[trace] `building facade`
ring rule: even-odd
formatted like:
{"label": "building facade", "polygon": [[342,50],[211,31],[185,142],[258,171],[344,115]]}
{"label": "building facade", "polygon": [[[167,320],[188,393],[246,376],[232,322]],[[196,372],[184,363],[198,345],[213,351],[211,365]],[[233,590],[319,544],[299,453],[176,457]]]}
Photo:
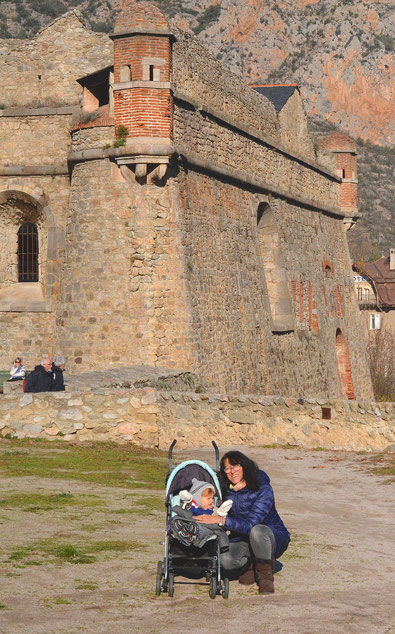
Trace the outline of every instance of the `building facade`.
{"label": "building facade", "polygon": [[193,370],[207,387],[215,391],[321,395],[329,397],[371,398],[372,392],[363,339],[354,325],[360,318],[345,233],[357,216],[356,198],[347,194],[356,179],[355,150],[340,148],[354,170],[344,174],[317,161],[298,90],[279,113],[270,101],[223,68],[194,37],[173,28],[155,4],[123,2],[112,36],[92,32],[74,10],[62,16],[29,41],[1,41],[0,70],[5,98],[0,115],[0,132],[3,140],[0,173],[0,367],[7,367],[15,354],[21,354],[31,367],[44,352],[66,354],[72,372],[141,364]]}
{"label": "building facade", "polygon": [[355,288],[366,334],[380,330],[391,330],[395,335],[395,249],[390,249],[389,255],[381,258],[376,261],[362,265],[353,265]]}

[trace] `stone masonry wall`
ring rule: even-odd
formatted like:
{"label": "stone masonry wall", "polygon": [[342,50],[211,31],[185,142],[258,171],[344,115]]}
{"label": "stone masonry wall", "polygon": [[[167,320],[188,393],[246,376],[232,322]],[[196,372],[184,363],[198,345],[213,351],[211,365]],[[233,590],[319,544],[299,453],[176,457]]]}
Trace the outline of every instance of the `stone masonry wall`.
{"label": "stone masonry wall", "polygon": [[0,367],[7,371],[12,365],[16,356],[21,355],[25,367],[33,369],[35,365],[39,363],[44,355],[61,352],[54,349],[54,320],[51,313],[0,312]]}
{"label": "stone masonry wall", "polygon": [[[298,90],[295,90],[284,106],[277,114],[281,133],[281,141],[282,145],[291,151],[298,154],[302,154],[311,160],[315,161],[316,159],[313,142],[309,135],[307,125],[307,119],[301,96]],[[334,172],[332,164],[331,168]]]}
{"label": "stone masonry wall", "polygon": [[[61,275],[61,290],[57,312],[56,341],[57,348],[66,351],[72,371],[145,363],[170,367],[190,367],[190,350],[186,344],[186,330],[190,327],[178,247],[179,231],[171,202],[170,186],[140,185],[123,177],[119,168],[106,159],[77,164],[72,173],[71,213],[66,226],[66,250]],[[81,131],[76,136],[80,147],[86,131]],[[89,130],[86,138],[91,139],[93,132]]]}
{"label": "stone masonry wall", "polygon": [[279,140],[278,124],[274,107],[267,99],[263,99],[253,90],[247,88],[244,80],[225,69],[214,57],[211,53],[204,48],[198,39],[175,28],[176,40],[173,45],[173,60],[172,77],[174,89],[197,99],[202,106],[207,105],[243,123],[252,127],[275,140]]}
{"label": "stone masonry wall", "polygon": [[182,256],[185,262],[193,325],[191,331],[194,354],[192,369],[202,377],[204,383],[214,389],[233,391],[259,391],[265,384],[265,361],[263,351],[263,325],[268,323],[268,316],[263,307],[261,269],[256,237],[256,203],[254,195],[243,189],[189,170],[188,176],[180,172],[177,184],[179,214],[182,233]]}
{"label": "stone masonry wall", "polygon": [[[267,356],[268,362],[269,390],[295,395],[299,392],[310,395],[326,395],[332,398],[340,395],[339,375],[335,349],[336,331],[340,329],[348,342],[356,398],[372,398],[373,394],[362,332],[361,317],[350,273],[351,268],[345,234],[341,221],[328,215],[301,209],[284,201],[272,199],[271,205],[275,211],[295,315],[295,332],[287,335],[268,337]],[[324,263],[329,262],[333,269],[329,276]]]}
{"label": "stone masonry wall", "polygon": [[2,78],[1,108],[34,105],[63,105],[78,104],[81,96],[81,88],[75,80],[85,75],[112,64],[112,43],[107,35],[96,33],[85,28],[80,14],[71,10],[40,31],[34,39],[28,40],[7,41],[7,46],[0,49],[0,74]]}
{"label": "stone masonry wall", "polygon": [[[274,444],[314,448],[357,450],[395,450],[394,403],[355,402],[318,400],[311,398],[295,400],[276,396],[241,396],[168,392],[159,392],[149,388],[138,390],[102,390],[97,393],[90,392],[23,394],[0,395],[0,434],[7,437],[62,438],[66,441],[103,441],[132,442],[140,446],[155,447],[166,450],[174,437],[178,440],[180,448],[193,447],[207,447],[214,439],[221,448],[238,445],[262,446]],[[324,418],[330,412],[331,420]]]}
{"label": "stone masonry wall", "polygon": [[338,182],[333,180],[290,158],[229,128],[194,110],[176,106],[174,114],[174,139],[176,146],[188,151],[195,153],[199,158],[214,161],[216,165],[222,166],[246,173],[250,177],[263,180],[269,187],[280,188],[292,195],[310,198],[317,206],[330,206],[335,207],[339,205],[340,188]]}
{"label": "stone masonry wall", "polygon": [[[336,218],[289,204],[278,198],[264,196],[190,169],[187,176],[181,172],[178,177],[178,204],[183,233],[183,254],[192,310],[192,348],[195,352],[192,368],[210,388],[228,391],[273,391],[294,396],[301,393],[339,398],[341,390],[336,352],[336,330],[341,329],[349,345],[355,393],[357,397],[372,398],[372,391],[363,338],[359,333],[360,317],[354,290],[350,280],[350,265],[342,222]],[[265,279],[257,234],[257,210],[260,202],[266,202],[274,210],[295,322],[293,332],[275,334],[271,333],[270,313],[264,303]],[[333,275],[328,278],[323,266],[325,259],[332,261]]]}
{"label": "stone masonry wall", "polygon": [[[59,176],[0,177],[0,196],[7,191],[7,187],[21,194],[14,201],[4,202],[0,207],[3,223],[3,230],[0,235],[1,254],[6,254],[9,264],[8,289],[16,280],[16,264],[14,259],[16,251],[16,220],[22,213],[26,204],[23,199],[25,191],[31,191],[33,199],[41,192],[44,196],[51,215],[51,221],[46,216],[39,204],[37,208],[40,243],[40,281],[43,286],[43,295],[46,296],[46,283],[48,222],[54,222],[54,234],[58,240],[57,255],[53,263],[55,267],[59,266],[62,259],[62,236],[68,212],[69,190],[69,176]],[[33,368],[41,359],[43,354],[61,353],[61,350],[53,350],[54,313],[0,312],[0,368],[8,368],[13,357],[18,354],[22,356],[27,367]],[[54,306],[59,290],[59,276],[52,285],[52,301]],[[13,227],[13,234],[7,231],[6,215],[10,216],[9,228]],[[35,207],[30,207],[33,212]]]}

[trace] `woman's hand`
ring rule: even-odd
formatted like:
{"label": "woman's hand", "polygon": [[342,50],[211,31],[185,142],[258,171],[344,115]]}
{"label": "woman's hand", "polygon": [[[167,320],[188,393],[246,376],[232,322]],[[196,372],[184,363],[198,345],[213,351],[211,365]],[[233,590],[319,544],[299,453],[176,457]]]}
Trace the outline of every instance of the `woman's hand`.
{"label": "woman's hand", "polygon": [[216,515],[209,515],[203,514],[201,515],[195,516],[196,521],[200,523],[209,524],[219,524],[220,520],[221,520],[220,516]]}

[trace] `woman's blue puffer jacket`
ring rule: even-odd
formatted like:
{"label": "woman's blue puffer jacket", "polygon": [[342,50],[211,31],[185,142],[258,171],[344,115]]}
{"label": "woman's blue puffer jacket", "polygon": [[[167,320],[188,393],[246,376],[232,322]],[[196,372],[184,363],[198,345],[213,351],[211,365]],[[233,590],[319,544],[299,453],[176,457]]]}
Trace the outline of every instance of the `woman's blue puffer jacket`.
{"label": "woman's blue puffer jacket", "polygon": [[228,488],[223,499],[234,501],[232,507],[226,519],[225,525],[225,529],[231,531],[230,541],[239,541],[246,538],[249,534],[253,526],[260,524],[270,527],[274,534],[276,542],[276,547],[274,555],[277,559],[286,549],[290,540],[290,535],[276,510],[273,490],[270,484],[270,478],[264,471],[260,471],[260,488],[256,491],[251,491],[246,487],[238,491]]}

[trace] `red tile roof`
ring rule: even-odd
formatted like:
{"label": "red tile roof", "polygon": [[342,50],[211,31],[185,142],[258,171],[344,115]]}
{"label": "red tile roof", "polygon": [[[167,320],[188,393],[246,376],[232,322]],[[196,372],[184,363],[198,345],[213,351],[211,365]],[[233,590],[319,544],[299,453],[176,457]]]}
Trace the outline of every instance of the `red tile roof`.
{"label": "red tile roof", "polygon": [[364,267],[364,271],[373,281],[377,290],[380,305],[383,307],[395,307],[395,270],[390,270],[390,256],[385,256],[374,262],[366,264]]}

